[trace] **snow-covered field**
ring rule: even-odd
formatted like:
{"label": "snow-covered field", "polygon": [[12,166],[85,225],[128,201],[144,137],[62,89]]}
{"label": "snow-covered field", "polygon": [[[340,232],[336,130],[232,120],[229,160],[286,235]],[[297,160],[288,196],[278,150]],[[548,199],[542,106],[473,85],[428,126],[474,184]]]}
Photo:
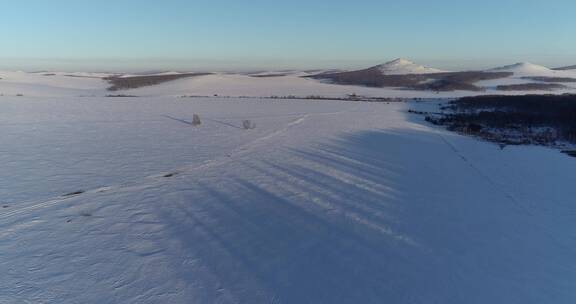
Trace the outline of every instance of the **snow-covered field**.
{"label": "snow-covered field", "polygon": [[100,78],[108,76],[108,74],[94,73],[74,73],[52,72],[33,73],[20,71],[0,71],[0,95],[11,96],[23,95],[31,97],[53,97],[72,96],[76,97],[81,96],[105,96],[106,89],[109,85]]}
{"label": "snow-covered field", "polygon": [[[576,215],[574,177],[576,159],[543,147],[508,147],[503,150],[493,144],[457,135],[424,124],[421,117],[407,114],[408,108],[431,108],[431,103],[364,103],[360,102],[158,97],[148,98],[31,97],[26,91],[23,97],[0,96],[0,303],[506,303],[574,303],[576,299]],[[92,78],[77,78],[86,81],[84,93],[99,89]],[[254,130],[243,130],[240,123],[247,118],[257,123]],[[64,82],[58,82],[42,92],[60,92]],[[194,112],[201,116],[202,126],[190,125]]]}

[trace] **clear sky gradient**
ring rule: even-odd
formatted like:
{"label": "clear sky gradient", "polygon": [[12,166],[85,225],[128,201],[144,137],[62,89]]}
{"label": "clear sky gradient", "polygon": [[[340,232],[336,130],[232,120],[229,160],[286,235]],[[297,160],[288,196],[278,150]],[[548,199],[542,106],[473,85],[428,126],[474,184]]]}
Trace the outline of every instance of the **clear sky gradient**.
{"label": "clear sky gradient", "polygon": [[161,1],[145,0],[0,0],[0,69],[129,70],[171,69],[186,70],[210,69],[227,70],[270,68],[345,68],[362,67],[401,57],[442,68],[476,68],[527,61],[550,66],[576,65],[576,1],[572,0],[400,0],[396,1],[380,0],[294,0],[286,1],[264,0],[165,0]]}

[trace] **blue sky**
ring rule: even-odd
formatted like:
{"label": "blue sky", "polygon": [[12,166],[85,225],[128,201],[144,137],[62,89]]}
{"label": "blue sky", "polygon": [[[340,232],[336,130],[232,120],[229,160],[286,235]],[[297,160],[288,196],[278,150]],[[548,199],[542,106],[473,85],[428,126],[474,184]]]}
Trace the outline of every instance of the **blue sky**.
{"label": "blue sky", "polygon": [[1,1],[0,18],[0,68],[90,70],[213,69],[361,67],[401,57],[442,68],[476,68],[525,61],[552,66],[576,64],[576,0],[486,0],[482,1],[446,0],[427,1],[421,0],[308,1],[302,0],[281,1],[247,0],[165,0],[161,1],[129,0],[26,0],[10,1]]}

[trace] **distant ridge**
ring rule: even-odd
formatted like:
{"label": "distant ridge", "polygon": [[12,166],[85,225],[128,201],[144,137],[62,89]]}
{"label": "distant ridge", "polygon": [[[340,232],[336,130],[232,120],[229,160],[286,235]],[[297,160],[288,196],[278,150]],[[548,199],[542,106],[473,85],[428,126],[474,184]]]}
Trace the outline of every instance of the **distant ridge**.
{"label": "distant ridge", "polygon": [[552,69],[555,70],[563,71],[566,70],[576,70],[576,65],[572,65],[572,66],[563,67]]}
{"label": "distant ridge", "polygon": [[309,76],[309,77],[325,81],[336,84],[349,85],[358,85],[370,87],[392,87],[407,90],[430,91],[482,91],[482,88],[475,85],[477,81],[498,79],[513,76],[515,73],[508,71],[478,71],[450,72],[428,67],[422,66],[405,59],[397,59],[386,63],[361,70],[327,74],[320,74]]}

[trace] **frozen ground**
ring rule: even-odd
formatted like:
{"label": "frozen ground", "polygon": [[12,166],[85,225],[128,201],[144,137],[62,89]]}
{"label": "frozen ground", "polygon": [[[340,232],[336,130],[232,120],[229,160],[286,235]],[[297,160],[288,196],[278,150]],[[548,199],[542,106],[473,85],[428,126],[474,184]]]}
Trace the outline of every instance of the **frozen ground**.
{"label": "frozen ground", "polygon": [[[512,147],[500,150],[497,146],[423,125],[420,117],[406,114],[408,107],[429,108],[430,104],[340,102],[336,101],[281,101],[234,99],[114,98],[33,98],[0,96],[0,205],[0,303],[504,303],[574,303],[576,299],[576,215],[574,178],[576,160],[556,151],[538,147]],[[256,130],[244,130],[237,128],[245,118],[257,122]],[[193,112],[201,115],[204,124],[196,128],[189,125]]]}

